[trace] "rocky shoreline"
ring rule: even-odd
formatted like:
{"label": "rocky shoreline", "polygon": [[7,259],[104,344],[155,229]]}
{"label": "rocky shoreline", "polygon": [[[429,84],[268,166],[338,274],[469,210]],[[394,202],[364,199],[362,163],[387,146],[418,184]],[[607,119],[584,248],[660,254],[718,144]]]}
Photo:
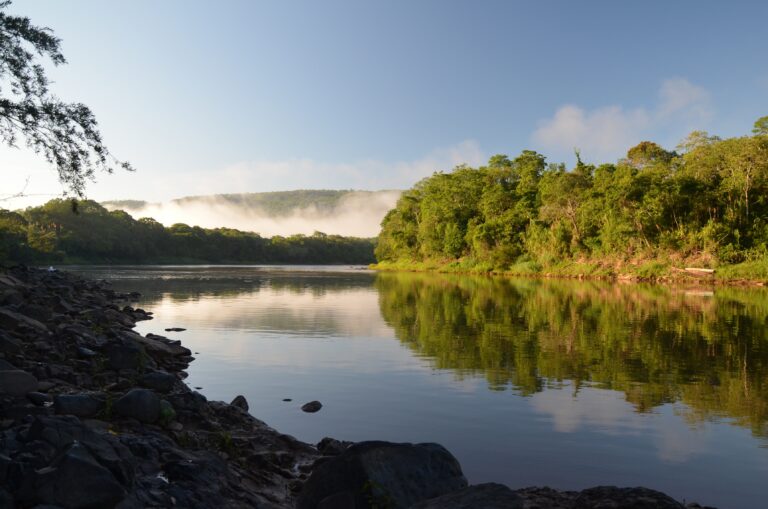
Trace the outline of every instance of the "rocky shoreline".
{"label": "rocky shoreline", "polygon": [[328,438],[312,446],[275,430],[249,414],[247,401],[239,395],[230,404],[208,400],[184,384],[185,371],[194,357],[181,343],[155,334],[140,335],[133,330],[137,321],[151,319],[151,313],[130,306],[139,295],[117,293],[104,281],[87,281],[68,273],[16,267],[0,272],[0,507],[77,508],[119,507],[260,508],[294,507],[304,508],[547,508],[570,509],[603,508],[698,508],[698,504],[683,505],[664,494],[644,488],[597,487],[577,492],[563,492],[545,488],[512,489],[493,483],[469,486],[456,459],[439,444],[348,443]]}

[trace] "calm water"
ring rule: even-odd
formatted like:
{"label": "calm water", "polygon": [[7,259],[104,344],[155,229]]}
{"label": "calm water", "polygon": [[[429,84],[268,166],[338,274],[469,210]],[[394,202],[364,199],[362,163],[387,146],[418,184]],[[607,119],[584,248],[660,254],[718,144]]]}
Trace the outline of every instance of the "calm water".
{"label": "calm water", "polygon": [[[155,312],[155,320],[138,324],[140,333],[158,332],[180,340],[197,354],[187,382],[211,399],[230,400],[239,393],[248,399],[253,414],[281,431],[313,443],[325,436],[348,440],[437,441],[456,454],[470,482],[498,481],[514,486],[547,485],[562,489],[580,489],[598,484],[643,485],[664,491],[675,497],[726,508],[765,508],[768,484],[768,292],[761,289],[690,289],[591,282],[542,281],[421,274],[379,274],[348,268],[310,267],[82,267],[75,269],[91,277],[112,279],[116,289],[142,292],[141,307]],[[315,398],[325,405],[317,415],[300,412],[300,405]],[[187,327],[182,333],[164,333],[165,327]]]}

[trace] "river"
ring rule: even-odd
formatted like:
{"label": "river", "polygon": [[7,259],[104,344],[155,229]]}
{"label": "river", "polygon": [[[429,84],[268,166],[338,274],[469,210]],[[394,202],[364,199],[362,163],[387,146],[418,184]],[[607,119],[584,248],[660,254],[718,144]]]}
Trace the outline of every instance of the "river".
{"label": "river", "polygon": [[[596,485],[646,486],[686,500],[727,508],[762,508],[768,491],[768,293],[765,289],[687,288],[601,282],[540,280],[431,274],[377,273],[350,267],[139,266],[135,267],[72,267],[73,272],[113,281],[115,289],[142,292],[140,306],[155,313],[155,320],[139,323],[139,333],[155,332],[180,340],[196,353],[187,382],[209,398],[229,401],[240,393],[248,399],[251,413],[281,431],[313,444],[325,436],[354,441],[373,439],[442,443],[458,458],[470,483],[498,481],[514,488],[535,485],[574,490]],[[303,413],[299,406],[314,399],[324,403],[318,414]],[[170,327],[186,327],[184,332],[163,332]]]}

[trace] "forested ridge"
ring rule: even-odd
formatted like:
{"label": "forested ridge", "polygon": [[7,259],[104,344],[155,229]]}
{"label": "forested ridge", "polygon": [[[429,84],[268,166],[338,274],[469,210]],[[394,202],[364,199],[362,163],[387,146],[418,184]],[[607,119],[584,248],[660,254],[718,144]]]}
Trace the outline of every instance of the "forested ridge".
{"label": "forested ridge", "polygon": [[0,262],[51,263],[284,263],[311,264],[363,264],[373,262],[374,240],[325,234],[278,236],[265,238],[256,233],[227,228],[208,229],[181,223],[166,227],[151,218],[136,219],[122,210],[109,211],[94,201],[78,201],[75,213],[70,200],[55,199],[43,205],[17,212],[0,209]]}
{"label": "forested ridge", "polygon": [[449,173],[435,173],[403,193],[395,208],[384,218],[376,252],[380,267],[489,271],[517,273],[612,274],[630,271],[642,275],[662,275],[672,268],[691,263],[701,267],[719,267],[746,262],[746,275],[765,277],[768,255],[768,116],[757,120],[751,136],[724,139],[699,131],[692,132],[673,152],[647,140],[636,145],[619,162],[595,165],[583,162],[577,151],[577,165],[568,171],[564,164],[547,164],[544,156],[528,149],[512,160],[504,154],[491,157],[487,165],[476,169],[462,164]]}
{"label": "forested ridge", "polygon": [[[181,206],[213,203],[230,205],[247,209],[256,209],[265,215],[277,217],[291,215],[299,209],[312,208],[317,214],[333,214],[349,199],[368,200],[396,191],[386,190],[378,191],[344,190],[301,189],[297,190],[251,193],[223,194],[191,196],[170,200],[171,204]],[[140,209],[154,204],[145,201],[135,200],[113,200],[100,203],[109,209],[121,209],[129,212]]]}

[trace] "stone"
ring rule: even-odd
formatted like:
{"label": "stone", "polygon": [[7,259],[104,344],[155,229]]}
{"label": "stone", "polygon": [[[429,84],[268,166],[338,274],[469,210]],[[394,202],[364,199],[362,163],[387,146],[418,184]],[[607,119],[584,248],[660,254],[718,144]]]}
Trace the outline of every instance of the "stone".
{"label": "stone", "polygon": [[89,394],[75,394],[65,395],[63,394],[54,396],[54,409],[57,414],[73,415],[79,417],[94,417],[105,408],[105,400],[97,398]]}
{"label": "stone", "polygon": [[248,412],[249,408],[248,402],[247,401],[245,397],[241,395],[239,395],[234,398],[230,404],[231,405],[241,409],[246,412]]}
{"label": "stone", "polygon": [[181,332],[187,330],[184,328],[176,327],[173,327],[164,329],[166,332]]}
{"label": "stone", "polygon": [[7,394],[15,396],[22,396],[30,392],[36,391],[38,386],[38,380],[31,374],[21,370],[2,370],[0,373],[0,394]]}
{"label": "stone", "polygon": [[25,327],[32,329],[39,333],[43,333],[47,335],[49,332],[48,328],[42,323],[25,315],[6,309],[0,308],[0,326],[8,330],[16,330],[20,328]]}
{"label": "stone", "polygon": [[344,452],[347,448],[353,444],[352,442],[340,441],[330,437],[325,437],[317,444],[316,448],[321,454],[329,456],[335,456]]}
{"label": "stone", "polygon": [[415,503],[440,496],[467,487],[467,482],[456,459],[441,445],[433,443],[412,444],[372,441],[354,444],[339,455],[317,465],[302,489],[297,502],[297,509],[313,509],[329,497],[339,497],[339,493],[349,492],[354,499],[354,507],[359,509],[380,506],[396,509],[409,507]]}
{"label": "stone", "polygon": [[162,423],[169,423],[175,419],[177,415],[175,410],[172,404],[166,400],[160,400],[160,413],[159,418]]}
{"label": "stone", "polygon": [[84,445],[74,442],[64,453],[53,462],[51,466],[38,471],[36,478],[36,496],[39,502],[71,508],[113,507],[125,497],[126,492],[110,471],[99,464]]}
{"label": "stone", "polygon": [[7,335],[0,331],[0,352],[4,353],[11,356],[20,354],[22,351],[22,343],[17,339],[11,337]]}
{"label": "stone", "polygon": [[161,413],[160,398],[153,391],[146,389],[132,389],[127,393],[115,402],[113,408],[116,413],[124,417],[136,419],[144,423],[152,423],[157,421]]}
{"label": "stone", "polygon": [[627,488],[621,488],[613,486],[598,486],[581,491],[574,504],[572,509],[685,509],[683,505],[665,494],[651,489],[641,487]]}
{"label": "stone", "polygon": [[26,395],[29,400],[34,404],[40,406],[44,406],[51,403],[52,401],[51,397],[47,394],[39,392],[31,392]]}
{"label": "stone", "polygon": [[167,393],[171,391],[177,380],[176,376],[166,372],[160,371],[155,371],[144,375],[139,379],[139,383],[143,386],[154,390],[161,393]]}
{"label": "stone", "polygon": [[130,369],[139,369],[144,363],[144,350],[137,344],[122,344],[118,343],[108,345],[104,350],[107,357],[107,366],[111,369],[115,370]]}
{"label": "stone", "polygon": [[313,413],[317,412],[322,408],[322,404],[318,401],[313,401],[303,404],[301,410],[307,413]]}
{"label": "stone", "polygon": [[495,483],[486,483],[472,486],[412,505],[409,509],[472,509],[476,508],[491,509],[524,509],[523,499],[517,495],[509,487]]}
{"label": "stone", "polygon": [[10,363],[3,359],[0,359],[0,371],[15,370],[20,369]]}

